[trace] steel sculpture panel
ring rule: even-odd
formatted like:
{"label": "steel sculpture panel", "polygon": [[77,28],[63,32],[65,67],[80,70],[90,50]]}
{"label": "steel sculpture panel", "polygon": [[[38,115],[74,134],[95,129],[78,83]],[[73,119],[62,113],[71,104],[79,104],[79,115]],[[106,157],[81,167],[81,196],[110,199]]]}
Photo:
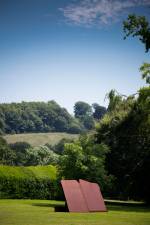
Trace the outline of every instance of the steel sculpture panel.
{"label": "steel sculpture panel", "polygon": [[83,180],[79,180],[80,186],[81,189],[88,208],[90,212],[107,211],[101,192],[99,185],[97,183],[93,183]]}
{"label": "steel sculpture panel", "polygon": [[79,182],[75,180],[62,180],[61,183],[64,193],[69,212],[88,212],[88,208],[85,201],[84,197],[80,188]]}
{"label": "steel sculpture panel", "polygon": [[69,212],[97,212],[101,211],[102,212],[107,211],[101,192],[99,185],[97,183],[93,183],[83,180],[79,180],[79,182],[75,180],[62,180],[61,183],[64,193]]}

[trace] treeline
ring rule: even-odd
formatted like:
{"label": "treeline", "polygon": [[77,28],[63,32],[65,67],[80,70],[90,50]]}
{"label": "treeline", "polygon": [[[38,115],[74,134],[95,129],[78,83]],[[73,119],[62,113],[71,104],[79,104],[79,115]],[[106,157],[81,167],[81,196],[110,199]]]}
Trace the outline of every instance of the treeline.
{"label": "treeline", "polygon": [[[79,105],[78,102],[75,106],[75,108],[77,115],[79,110],[83,109],[86,104],[89,108],[84,109],[79,118],[75,113],[75,117],[71,116],[66,109],[61,107],[54,101],[50,101],[46,103],[44,102],[21,102],[23,103],[0,104],[0,133],[3,134],[7,133],[8,134],[20,133],[39,132],[61,132],[76,133],[80,133],[85,131],[89,129],[93,129],[94,125],[94,119],[98,116],[102,116],[107,110],[103,107],[99,108],[99,104],[95,105],[95,109],[93,113],[91,110],[91,106],[83,102]],[[101,112],[97,111],[101,109]]]}
{"label": "treeline", "polygon": [[44,102],[26,102],[18,103],[4,104],[0,104],[0,128],[2,133],[12,133],[10,134],[16,133],[39,132],[63,132],[76,133],[80,133],[82,129],[78,121],[71,116],[67,111],[65,108],[61,108],[55,101],[50,101],[46,103]]}

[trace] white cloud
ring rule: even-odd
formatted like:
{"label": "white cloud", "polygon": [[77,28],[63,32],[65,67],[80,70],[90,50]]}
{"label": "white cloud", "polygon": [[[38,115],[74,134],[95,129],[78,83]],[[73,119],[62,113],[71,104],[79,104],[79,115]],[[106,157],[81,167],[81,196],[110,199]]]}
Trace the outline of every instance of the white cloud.
{"label": "white cloud", "polygon": [[82,0],[80,1],[69,5],[64,8],[59,9],[63,12],[65,18],[66,18],[67,22],[72,23],[79,25],[83,25],[90,26],[94,24],[97,24],[106,25],[115,21],[118,20],[119,16],[128,9],[135,7],[144,6],[150,6],[150,0],[100,0]]}

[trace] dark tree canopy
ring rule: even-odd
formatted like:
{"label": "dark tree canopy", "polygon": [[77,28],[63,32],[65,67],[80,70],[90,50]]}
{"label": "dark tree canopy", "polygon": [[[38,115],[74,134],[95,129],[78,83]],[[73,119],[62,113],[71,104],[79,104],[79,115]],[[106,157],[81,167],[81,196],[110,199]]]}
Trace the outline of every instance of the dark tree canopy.
{"label": "dark tree canopy", "polygon": [[142,63],[144,64],[140,67],[140,71],[142,74],[142,78],[145,79],[147,84],[150,84],[150,63]]}
{"label": "dark tree canopy", "polygon": [[121,198],[125,198],[144,199],[150,203],[150,183],[148,179],[147,179],[150,168],[150,122],[149,118],[150,112],[150,103],[149,99],[150,95],[150,87],[145,87],[140,90],[138,99],[129,98],[123,101],[117,108],[110,112],[109,111],[100,122],[100,125],[96,135],[97,141],[99,143],[103,142],[110,147],[111,150],[107,157],[107,168],[108,172],[115,176],[117,180],[116,185],[116,191],[117,195]]}
{"label": "dark tree canopy", "polygon": [[93,104],[92,105],[93,109],[94,109],[93,115],[94,119],[97,119],[98,120],[102,118],[107,111],[107,109],[103,106],[98,105],[100,104],[95,103]]}
{"label": "dark tree canopy", "polygon": [[15,155],[11,149],[9,147],[6,141],[0,136],[0,164],[13,165],[13,160],[14,162]]}
{"label": "dark tree canopy", "polygon": [[92,115],[92,108],[88,103],[81,101],[79,101],[75,103],[74,108],[74,113],[76,118],[78,118],[84,116],[88,116]]}
{"label": "dark tree canopy", "polygon": [[94,128],[94,119],[92,113],[92,108],[88,103],[80,101],[79,101],[75,103],[74,108],[74,112],[75,116],[80,122],[84,128],[86,130],[90,130]]}
{"label": "dark tree canopy", "polygon": [[[127,97],[120,95],[114,90],[110,91],[107,96],[109,101],[108,110],[103,119],[101,120],[97,129],[96,137],[97,143],[105,143],[112,150],[107,155],[106,161],[108,174],[109,172],[116,177],[116,183],[114,193],[117,197],[125,199],[129,198],[138,200],[140,199],[144,200],[148,203],[150,203],[150,182],[148,178],[150,169],[150,86],[146,86],[138,90],[138,97],[134,99],[134,95]],[[150,27],[148,22],[145,17],[130,15],[124,23],[124,30],[126,34],[125,38],[130,35],[134,36],[138,36],[142,43],[144,43],[146,51],[148,52],[150,47]],[[142,78],[145,79],[147,84],[150,84],[150,63],[144,63],[139,70],[142,72]]]}
{"label": "dark tree canopy", "polygon": [[132,14],[128,16],[127,20],[123,22],[123,29],[125,33],[125,38],[131,35],[132,36],[134,37],[135,36],[139,37],[139,39],[145,46],[146,52],[148,52],[150,48],[150,25],[148,21],[145,16],[137,16],[133,14]]}
{"label": "dark tree canopy", "polygon": [[75,118],[70,115],[66,109],[61,107],[54,101],[50,101],[46,103],[44,102],[26,102],[18,103],[4,104],[0,104],[0,133],[12,133],[10,134],[17,133],[40,132],[59,132],[80,133],[81,131],[81,127],[79,123]]}

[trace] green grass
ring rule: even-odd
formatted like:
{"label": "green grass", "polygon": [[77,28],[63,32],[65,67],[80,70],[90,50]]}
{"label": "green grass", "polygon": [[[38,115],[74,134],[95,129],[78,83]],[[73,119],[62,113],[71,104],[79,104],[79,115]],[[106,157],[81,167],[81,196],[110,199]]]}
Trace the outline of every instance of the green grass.
{"label": "green grass", "polygon": [[66,138],[73,139],[77,139],[79,135],[75,134],[61,133],[28,133],[26,134],[21,134],[5,135],[3,136],[8,143],[23,142],[27,142],[31,144],[32,146],[36,146],[43,145],[47,143],[54,145],[58,143],[61,139]]}
{"label": "green grass", "polygon": [[108,205],[108,212],[102,213],[72,213],[54,212],[54,205],[63,205],[63,202],[44,200],[0,200],[0,225],[150,225],[150,209],[143,206],[142,205],[138,206],[132,204],[130,207],[130,204],[124,206],[116,205]]}

